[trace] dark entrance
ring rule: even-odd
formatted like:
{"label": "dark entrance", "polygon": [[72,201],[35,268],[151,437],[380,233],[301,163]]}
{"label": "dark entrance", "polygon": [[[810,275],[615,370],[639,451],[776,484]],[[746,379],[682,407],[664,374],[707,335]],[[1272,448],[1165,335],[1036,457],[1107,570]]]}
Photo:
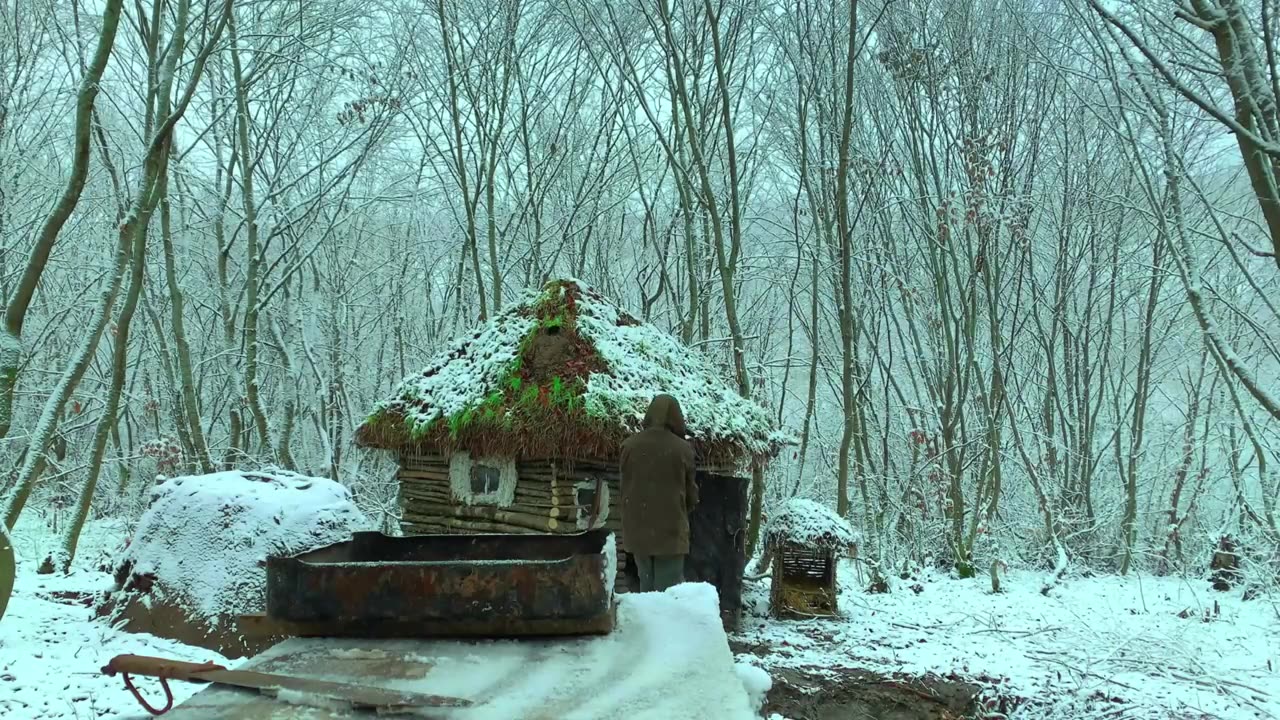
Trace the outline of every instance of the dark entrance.
{"label": "dark entrance", "polygon": [[[697,478],[699,489],[699,503],[690,517],[690,554],[685,563],[685,579],[692,582],[707,582],[718,590],[722,620],[727,631],[737,629],[741,611],[743,576],[746,563],[746,547],[749,480],[742,478],[699,472]],[[639,582],[634,563],[628,561],[626,569],[630,587],[638,587]]]}

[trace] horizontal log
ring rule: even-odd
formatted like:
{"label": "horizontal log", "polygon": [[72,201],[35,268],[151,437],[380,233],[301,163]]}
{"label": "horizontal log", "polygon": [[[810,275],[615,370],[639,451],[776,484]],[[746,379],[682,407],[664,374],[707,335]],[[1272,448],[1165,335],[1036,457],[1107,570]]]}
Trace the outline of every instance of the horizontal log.
{"label": "horizontal log", "polygon": [[401,499],[402,506],[411,507],[420,503],[426,503],[440,505],[451,505],[455,504],[454,500],[446,494],[437,494],[415,493],[413,494],[404,494]]}
{"label": "horizontal log", "polygon": [[448,485],[451,479],[446,475],[437,476],[407,475],[401,474],[396,477],[401,483],[414,484],[439,484]]}
{"label": "horizontal log", "polygon": [[[576,490],[571,488],[553,493],[530,491],[518,488],[514,494],[513,505],[523,505],[553,507],[575,507],[579,506]],[[409,485],[401,485],[400,492],[401,498],[434,498],[446,503],[463,503],[462,499],[456,497],[448,486],[437,486]],[[609,503],[611,510],[620,508],[620,503],[611,495]]]}
{"label": "horizontal log", "polygon": [[533,527],[483,520],[461,519],[452,519],[447,522],[442,520],[434,523],[429,523],[424,520],[420,520],[416,523],[425,528],[428,532],[436,534],[464,534],[487,533],[516,534],[556,534],[544,527]]}
{"label": "horizontal log", "polygon": [[443,475],[447,476],[450,470],[449,465],[401,465],[398,470],[402,473],[426,473],[430,474]]}
{"label": "horizontal log", "polygon": [[517,485],[514,497],[518,500],[519,498],[540,499],[548,501],[555,497],[560,504],[573,504],[576,500],[576,489],[571,486],[555,489],[554,491],[550,488],[530,488]]}
{"label": "horizontal log", "polygon": [[[460,518],[502,522],[542,530],[548,532],[558,532],[567,525],[571,528],[576,527],[575,517],[566,517],[552,518],[549,513],[525,512],[519,509],[499,508],[492,506],[456,505],[445,505],[421,502],[405,509],[404,516],[421,515],[425,517]],[[554,519],[555,527],[551,526]]]}
{"label": "horizontal log", "polygon": [[528,533],[539,534],[556,534],[577,529],[572,527],[566,530],[563,523],[556,529],[551,529],[544,523],[518,521],[507,518],[502,520],[468,517],[436,517],[405,515],[406,521],[418,523],[434,523],[453,530],[476,532],[494,532],[524,534]]}
{"label": "horizontal log", "polygon": [[[554,500],[555,504],[562,505],[573,505],[577,503],[577,495],[576,488],[571,487],[557,488],[554,492],[550,489],[528,488],[518,485],[514,494],[514,498],[517,504],[524,502],[546,503],[549,507]],[[437,496],[454,501],[452,488],[444,484],[403,483],[400,488],[401,496]]]}
{"label": "horizontal log", "polygon": [[[556,504],[522,501],[518,501],[508,506],[500,506],[477,504],[476,507],[498,507],[505,510],[514,510],[544,517],[551,517],[551,510],[558,510],[557,519],[561,521],[570,520],[575,522],[579,508],[588,513],[591,509],[571,504]],[[406,497],[402,500],[402,506],[407,509],[428,506],[432,508],[452,508],[465,506],[465,504],[447,497],[414,495]]]}
{"label": "horizontal log", "polygon": [[447,470],[441,472],[409,469],[402,469],[397,475],[402,481],[407,480],[428,480],[449,482],[450,476]]}
{"label": "horizontal log", "polygon": [[[513,498],[515,506],[524,505],[532,507],[592,507],[578,502],[576,488],[571,487],[558,489],[554,492],[544,491],[518,486]],[[426,499],[451,504],[462,504],[462,500],[454,496],[451,488],[445,485],[405,484],[400,487],[401,502],[407,499]],[[621,503],[616,493],[610,493],[609,508],[611,513],[620,511]]]}
{"label": "horizontal log", "polygon": [[[404,516],[400,523],[402,531],[407,535],[418,534],[470,534],[486,532],[491,533],[518,534],[552,534],[571,533],[580,531],[574,526],[568,529],[562,524],[557,531],[550,531],[545,528],[531,527],[500,522],[465,518],[449,518],[434,516],[411,515]],[[616,550],[618,557],[619,577],[628,565],[625,542],[620,529],[605,527],[614,532]]]}
{"label": "horizontal log", "polygon": [[448,535],[489,533],[512,534],[546,534],[548,531],[507,525],[500,523],[491,523],[480,521],[476,521],[459,524],[445,524],[441,522],[424,522],[402,522],[402,531],[408,534],[443,534]]}
{"label": "horizontal log", "polygon": [[418,494],[422,493],[435,494],[442,494],[448,496],[452,494],[452,488],[446,483],[401,483],[400,490],[402,494]]}

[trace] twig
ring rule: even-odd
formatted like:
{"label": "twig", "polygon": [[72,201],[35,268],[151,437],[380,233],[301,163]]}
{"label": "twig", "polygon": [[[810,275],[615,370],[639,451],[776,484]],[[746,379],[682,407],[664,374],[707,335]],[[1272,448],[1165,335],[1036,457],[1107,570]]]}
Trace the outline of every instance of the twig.
{"label": "twig", "polygon": [[1036,630],[1007,630],[999,628],[988,628],[974,631],[968,634],[999,633],[1013,635],[1021,639],[1044,633],[1060,631],[1065,628],[1061,626],[1053,626]]}
{"label": "twig", "polygon": [[1225,685],[1232,686],[1247,690],[1257,694],[1253,699],[1261,701],[1269,700],[1271,696],[1269,693],[1241,683],[1229,680],[1221,679],[1215,679],[1212,681],[1191,677],[1175,671],[1170,670],[1169,675],[1173,678],[1189,682],[1193,682],[1202,686],[1216,689],[1220,686]]}
{"label": "twig", "polygon": [[1134,692],[1139,692],[1137,688],[1122,682],[1112,679],[1091,671],[1084,670],[1069,664],[1053,656],[1040,653],[1027,652],[1027,655],[1046,662],[1060,665],[1084,677],[1092,677],[1107,683],[1116,685]]}

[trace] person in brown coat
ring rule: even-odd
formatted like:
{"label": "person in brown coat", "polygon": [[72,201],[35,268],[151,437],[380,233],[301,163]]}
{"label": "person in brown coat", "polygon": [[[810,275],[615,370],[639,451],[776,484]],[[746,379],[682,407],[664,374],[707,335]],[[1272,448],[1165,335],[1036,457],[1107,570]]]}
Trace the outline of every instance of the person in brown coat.
{"label": "person in brown coat", "polygon": [[684,561],[689,552],[689,514],[698,501],[693,448],[685,439],[686,429],[683,413],[677,400],[669,395],[658,395],[652,400],[644,420],[644,428],[626,440],[622,446],[620,466],[622,498],[622,526],[625,544],[635,561],[639,572],[641,592],[662,591],[683,581]]}

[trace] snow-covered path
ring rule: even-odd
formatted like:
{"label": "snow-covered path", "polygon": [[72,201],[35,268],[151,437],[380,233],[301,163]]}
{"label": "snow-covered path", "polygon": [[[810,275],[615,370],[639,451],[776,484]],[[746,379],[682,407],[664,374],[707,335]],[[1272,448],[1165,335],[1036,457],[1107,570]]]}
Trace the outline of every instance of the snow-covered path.
{"label": "snow-covered path", "polygon": [[[459,651],[435,664],[429,691],[464,695],[467,688],[499,679],[512,685],[503,694],[486,685],[486,703],[459,718],[513,718],[518,710],[560,701],[572,707],[554,715],[567,718],[644,717],[691,720],[715,715],[715,720],[748,720],[754,715],[745,682],[761,693],[768,683],[734,668],[721,628],[713,590],[708,586],[685,585],[663,594],[629,598],[619,609],[619,628],[609,637],[581,641],[584,648],[578,657],[555,657],[564,647],[539,660],[537,644],[498,643],[484,655]],[[237,666],[214,653],[157,637],[120,632],[92,616],[92,594],[110,589],[110,575],[93,567],[103,548],[119,548],[123,541],[123,528],[108,524],[92,527],[74,573],[68,577],[36,575],[31,558],[40,557],[52,540],[38,529],[19,528],[15,544],[20,554],[20,570],[14,599],[0,625],[0,720],[139,719],[147,717],[118,679],[104,677],[99,670],[114,655],[128,653]],[[163,704],[163,695],[155,680],[141,679],[139,685],[153,705]],[[204,686],[173,682],[175,704],[182,703]]]}
{"label": "snow-covered path", "polygon": [[[195,661],[226,662],[216,654],[157,637],[120,632],[94,617],[86,599],[91,593],[110,589],[111,576],[90,567],[104,545],[114,546],[123,540],[122,530],[114,525],[89,526],[75,572],[68,576],[35,574],[34,565],[53,539],[25,523],[20,523],[14,538],[19,557],[19,571],[13,597],[0,624],[0,718],[11,720],[138,718],[147,717],[119,680],[101,675],[100,668],[116,654],[141,654]],[[163,694],[155,681],[139,680],[142,691],[155,705],[163,705]],[[176,703],[202,688],[189,683],[172,683]]]}
{"label": "snow-covered path", "polygon": [[766,619],[768,580],[753,584],[749,604],[752,609],[737,640],[765,656],[751,660],[766,669],[797,668],[814,675],[837,673],[845,667],[901,676],[937,675],[975,681],[1005,695],[1033,700],[1013,714],[1023,718],[1219,718],[1239,720],[1280,717],[1280,598],[1265,597],[1245,602],[1241,592],[1216,593],[1205,582],[1143,576],[1070,579],[1046,597],[1040,594],[1045,575],[1014,571],[1003,581],[1005,593],[993,594],[983,579],[960,581],[938,576],[896,582],[892,594],[867,594],[858,587],[852,565],[842,566],[841,621],[786,623]]}

